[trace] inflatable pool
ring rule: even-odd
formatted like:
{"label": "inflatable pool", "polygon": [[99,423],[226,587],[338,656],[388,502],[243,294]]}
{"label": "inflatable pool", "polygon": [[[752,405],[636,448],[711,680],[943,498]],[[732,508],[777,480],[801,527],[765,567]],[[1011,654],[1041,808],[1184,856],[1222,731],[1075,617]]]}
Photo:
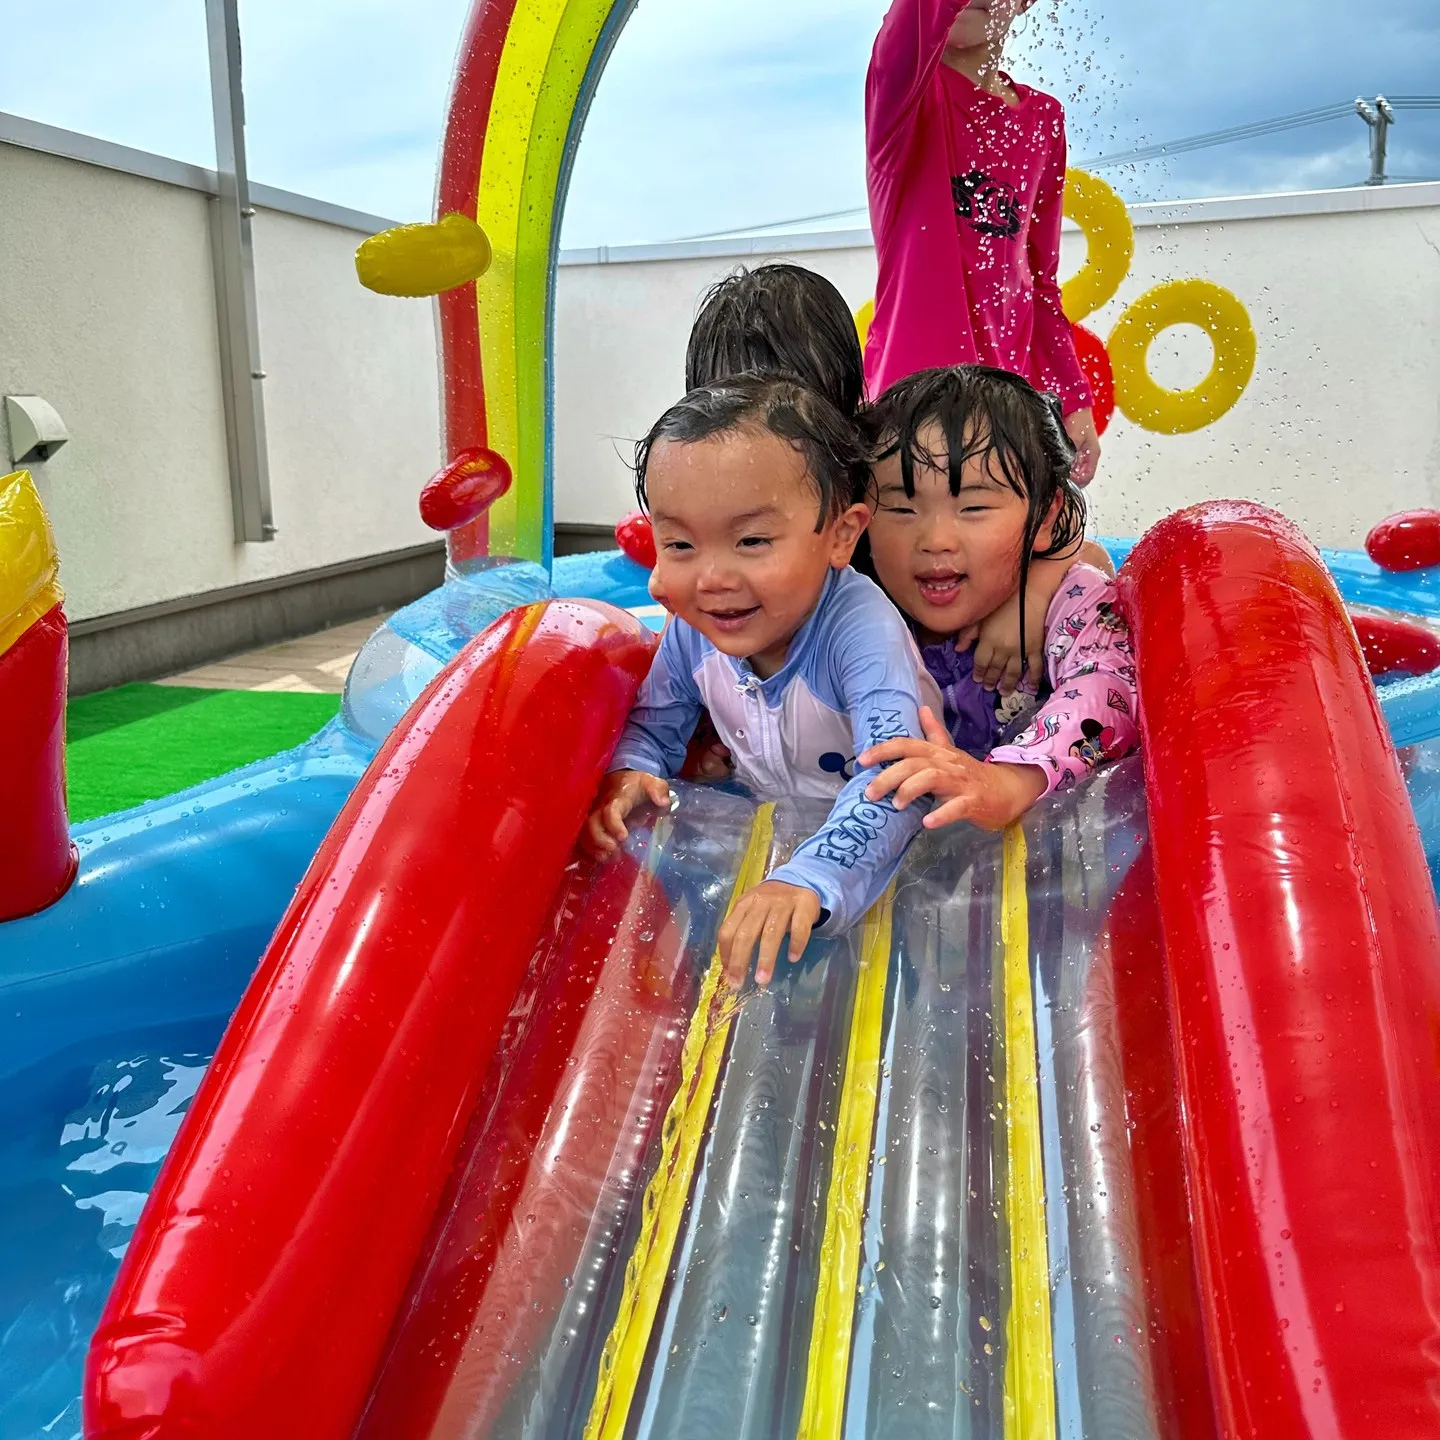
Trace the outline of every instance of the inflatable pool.
{"label": "inflatable pool", "polygon": [[734,1000],[719,986],[713,940],[731,898],[808,830],[806,810],[691,786],[605,866],[577,859],[572,846],[660,623],[642,567],[619,553],[554,560],[544,369],[557,208],[588,96],[629,5],[608,0],[482,0],[467,25],[442,164],[438,225],[383,239],[361,270],[396,294],[440,290],[448,461],[422,503],[450,540],[446,584],[380,625],[353,667],[339,719],[299,749],[69,834],[55,822],[65,632],[48,532],[23,478],[0,513],[0,689],[7,827],[1,841],[0,1105],[0,1440],[83,1434],[94,1437],[755,1437],[1424,1437],[1440,1429],[1440,934],[1432,880],[1440,854],[1440,681],[1392,676],[1440,660],[1440,552],[1401,572],[1354,552],[1317,553],[1277,515],[1243,502],[1198,507],[1112,548],[1136,639],[1145,750],[995,836],[961,828],[917,842],[893,888],[857,930]]}

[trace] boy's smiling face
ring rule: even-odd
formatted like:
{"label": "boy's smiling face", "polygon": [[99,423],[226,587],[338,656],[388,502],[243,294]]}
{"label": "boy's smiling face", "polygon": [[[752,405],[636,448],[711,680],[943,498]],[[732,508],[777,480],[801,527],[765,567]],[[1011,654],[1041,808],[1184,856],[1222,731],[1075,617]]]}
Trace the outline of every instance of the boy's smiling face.
{"label": "boy's smiling face", "polygon": [[671,609],[725,654],[747,660],[762,679],[777,672],[784,664],[790,641],[815,608],[829,570],[845,566],[869,518],[868,506],[854,504],[816,530],[821,497],[800,450],[753,423],[697,442],[658,441],[651,452],[645,476],[657,552],[656,581]]}
{"label": "boy's smiling face", "polygon": [[[965,461],[958,495],[951,495],[945,436],[934,422],[920,430],[919,445],[934,463],[913,465],[914,496],[905,494],[899,453],[879,461],[873,469],[879,505],[870,528],[870,548],[876,575],[894,603],[917,623],[926,644],[954,636],[989,616],[1016,593],[1029,503],[1000,474],[989,451]],[[1050,544],[1053,512],[1036,535],[1037,548]]]}

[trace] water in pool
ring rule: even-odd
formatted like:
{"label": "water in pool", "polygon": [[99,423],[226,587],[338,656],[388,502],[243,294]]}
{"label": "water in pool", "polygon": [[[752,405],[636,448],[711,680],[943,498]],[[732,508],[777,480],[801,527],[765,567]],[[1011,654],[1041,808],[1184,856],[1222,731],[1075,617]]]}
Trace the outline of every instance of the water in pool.
{"label": "water in pool", "polygon": [[0,1328],[0,1440],[79,1440],[81,1375],[87,1345],[142,1206],[223,1029],[225,1016],[106,1037],[0,1081]]}

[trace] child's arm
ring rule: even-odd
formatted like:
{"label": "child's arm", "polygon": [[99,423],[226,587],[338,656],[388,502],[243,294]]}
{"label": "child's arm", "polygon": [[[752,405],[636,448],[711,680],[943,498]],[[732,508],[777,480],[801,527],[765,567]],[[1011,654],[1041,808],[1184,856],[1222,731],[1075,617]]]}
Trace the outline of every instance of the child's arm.
{"label": "child's arm", "polygon": [[941,723],[930,712],[922,712],[926,739],[889,742],[859,756],[859,764],[890,763],[867,792],[873,799],[888,794],[899,808],[929,794],[941,802],[923,820],[928,829],[966,819],[986,829],[1000,829],[1016,820],[1049,790],[1070,787],[1102,762],[1128,754],[1137,744],[1135,673],[1128,632],[1115,606],[1113,582],[1080,571],[1065,592],[1068,603],[1057,608],[1049,650],[1054,691],[1015,744],[996,748],[983,763],[957,750]]}
{"label": "child's arm", "polygon": [[992,750],[987,763],[999,766],[1027,766],[1044,776],[1045,791],[1068,788],[1104,762],[1128,754],[1138,743],[1136,674],[1128,629],[1118,609],[1113,582],[1079,570],[1061,592],[1062,602],[1053,610],[1047,648],[1053,692],[1015,743]]}
{"label": "child's arm", "polygon": [[581,837],[587,848],[599,855],[611,854],[626,837],[625,817],[647,798],[658,806],[668,803],[669,791],[664,778],[678,772],[686,757],[687,746],[703,707],[694,679],[694,631],[674,620],[666,628],[650,670],[640,688]]}
{"label": "child's arm", "polygon": [[923,818],[925,828],[935,828],[964,819],[986,830],[1001,830],[1024,814],[1046,791],[1045,777],[1038,767],[1027,764],[992,764],[976,760],[955,746],[942,721],[927,706],[919,711],[924,738],[889,741],[861,755],[861,763],[886,764],[888,768],[869,784],[867,797],[878,800],[887,795],[901,811],[930,795],[941,803]]}
{"label": "child's arm", "polygon": [[893,0],[874,43],[866,88],[866,128],[868,160],[872,166],[892,170],[898,161],[897,149],[903,147],[909,118],[941,60],[950,31],[957,17],[972,0]]}
{"label": "child's arm", "polygon": [[[891,881],[909,844],[919,830],[925,806],[900,811],[889,801],[872,802],[864,794],[877,769],[858,769],[858,773],[844,786],[822,828],[798,847],[790,860],[737,902],[720,934],[720,950],[731,985],[740,985],[758,940],[757,983],[768,983],[787,930],[790,961],[799,961],[812,928],[822,934],[840,934],[860,919]],[[864,607],[847,615],[836,633],[835,679],[852,724],[852,742],[857,753],[883,739],[920,734],[917,658],[899,615],[878,591]]]}
{"label": "child's arm", "polygon": [[[1070,568],[1077,563],[1087,563],[1113,579],[1115,570],[1105,547],[1087,540],[1068,555],[1032,559],[1026,582],[1024,668],[1037,687],[1044,676],[1045,626],[1050,606]],[[1020,602],[1018,593],[980,623],[974,654],[973,673],[977,682],[987,689],[999,689],[1004,696],[1012,693],[1022,678],[1020,622]]]}
{"label": "child's arm", "polygon": [[1083,487],[1093,478],[1099,460],[1099,443],[1091,416],[1092,392],[1077,359],[1069,321],[1063,311],[1058,274],[1065,184],[1066,143],[1062,114],[1057,110],[1046,165],[1038,188],[1028,240],[1029,257],[1034,289],[1034,350],[1040,364],[1040,387],[1058,394],[1066,421],[1066,431],[1078,448],[1072,478]]}

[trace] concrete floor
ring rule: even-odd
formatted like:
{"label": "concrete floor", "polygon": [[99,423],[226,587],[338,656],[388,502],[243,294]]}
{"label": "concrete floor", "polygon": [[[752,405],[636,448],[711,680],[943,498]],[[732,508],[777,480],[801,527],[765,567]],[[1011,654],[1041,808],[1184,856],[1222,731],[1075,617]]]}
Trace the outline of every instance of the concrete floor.
{"label": "concrete floor", "polygon": [[307,636],[183,672],[157,683],[202,688],[341,694],[351,665],[361,645],[386,617],[382,615],[341,625]]}

